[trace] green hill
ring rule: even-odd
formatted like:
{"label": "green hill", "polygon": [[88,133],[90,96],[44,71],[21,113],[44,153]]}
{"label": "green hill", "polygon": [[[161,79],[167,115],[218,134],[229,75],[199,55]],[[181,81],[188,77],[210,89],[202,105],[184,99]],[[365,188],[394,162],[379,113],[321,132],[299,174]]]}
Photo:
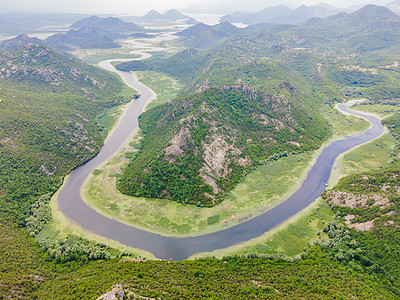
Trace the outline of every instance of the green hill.
{"label": "green hill", "polygon": [[125,171],[118,188],[124,193],[137,196],[167,198],[180,202],[209,206],[219,203],[227,193],[242,179],[244,175],[261,161],[292,152],[304,151],[317,148],[327,136],[327,128],[324,120],[316,115],[311,108],[295,95],[294,88],[283,82],[279,95],[273,95],[262,92],[253,87],[245,85],[236,85],[218,86],[177,100],[144,113],[140,119],[140,125],[145,137],[142,144],[140,153]]}
{"label": "green hill", "polygon": [[106,72],[55,52],[44,46],[27,44],[9,52],[0,52],[0,132],[0,211],[2,216],[7,215],[22,225],[31,207],[40,195],[53,192],[58,188],[64,175],[77,165],[81,164],[96,154],[102,144],[103,137],[96,124],[97,118],[108,108],[122,103],[127,100],[117,96],[123,87],[121,81]]}

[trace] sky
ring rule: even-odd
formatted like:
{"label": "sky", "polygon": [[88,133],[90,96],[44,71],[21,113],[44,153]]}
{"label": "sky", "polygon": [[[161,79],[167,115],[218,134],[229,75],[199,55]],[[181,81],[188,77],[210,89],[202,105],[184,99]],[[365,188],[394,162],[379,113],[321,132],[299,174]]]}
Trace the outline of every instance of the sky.
{"label": "sky", "polygon": [[171,8],[176,8],[183,11],[189,7],[197,7],[194,5],[202,2],[206,5],[216,5],[215,3],[219,2],[219,7],[229,7],[233,10],[258,10],[270,6],[281,4],[285,4],[294,7],[298,6],[302,4],[311,5],[323,2],[339,7],[349,7],[353,5],[373,4],[384,5],[392,1],[390,0],[302,0],[229,0],[137,0],[0,0],[0,12],[10,11],[39,12],[54,12],[77,13],[94,13],[142,15],[151,9],[156,9],[160,11],[164,11]]}

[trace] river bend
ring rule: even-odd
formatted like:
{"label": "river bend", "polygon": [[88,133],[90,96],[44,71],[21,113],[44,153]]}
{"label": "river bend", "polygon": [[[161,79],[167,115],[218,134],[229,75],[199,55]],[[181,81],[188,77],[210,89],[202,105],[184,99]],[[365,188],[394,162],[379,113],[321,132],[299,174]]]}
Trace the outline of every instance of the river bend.
{"label": "river bend", "polygon": [[322,150],[315,164],[309,172],[301,187],[287,200],[264,213],[245,222],[221,231],[199,236],[187,237],[167,237],[133,227],[106,217],[88,206],[83,200],[80,193],[83,182],[96,167],[114,155],[125,141],[138,126],[138,117],[153,94],[151,90],[138,82],[132,73],[118,71],[111,65],[112,59],[99,63],[102,68],[118,73],[129,86],[137,90],[141,94],[140,98],[133,100],[122,117],[118,126],[102,147],[98,155],[83,165],[75,169],[66,179],[58,195],[58,207],[65,216],[85,229],[94,233],[119,242],[123,244],[151,252],[158,258],[163,259],[183,260],[196,253],[205,252],[226,248],[259,236],[296,214],[316,200],[326,188],[335,159],[342,153],[354,147],[372,140],[380,136],[384,131],[384,126],[378,118],[364,113],[352,111],[348,107],[350,103],[338,105],[339,110],[364,118],[371,123],[371,127],[366,131],[331,143]]}

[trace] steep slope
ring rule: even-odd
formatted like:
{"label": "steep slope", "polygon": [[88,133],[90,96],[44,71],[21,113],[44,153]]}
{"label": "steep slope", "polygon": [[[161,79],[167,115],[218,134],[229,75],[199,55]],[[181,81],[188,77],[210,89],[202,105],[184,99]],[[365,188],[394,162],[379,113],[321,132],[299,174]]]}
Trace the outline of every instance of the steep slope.
{"label": "steep slope", "polygon": [[261,161],[270,159],[275,155],[288,155],[285,151],[296,152],[317,147],[325,137],[327,132],[322,119],[313,118],[299,98],[295,101],[293,96],[277,95],[269,95],[247,85],[231,85],[210,88],[190,96],[185,97],[144,113],[140,119],[140,125],[145,135],[140,154],[127,168],[119,185],[121,191],[130,195],[171,199],[180,202],[208,206],[212,206],[220,202],[229,190],[237,184],[249,170]]}
{"label": "steep slope", "polygon": [[122,87],[120,80],[96,68],[57,53],[44,46],[27,44],[9,52],[0,52],[0,132],[0,213],[6,212],[9,217],[15,220],[21,225],[25,223],[26,214],[40,195],[54,192],[61,182],[63,176],[75,166],[81,164],[96,154],[102,143],[102,136],[96,123],[98,117],[105,109],[127,101],[117,96]]}
{"label": "steep slope", "polygon": [[220,21],[227,21],[235,23],[242,23],[249,24],[253,25],[259,23],[288,24],[297,24],[306,20],[310,18],[316,17],[323,18],[337,13],[339,9],[329,6],[319,5],[313,6],[309,6],[303,5],[293,10],[285,6],[282,5],[266,8],[258,12],[252,13],[248,13],[238,12],[224,16]]}
{"label": "steep slope", "polygon": [[32,38],[27,35],[23,34],[20,35],[12,39],[7,40],[0,43],[0,51],[10,51],[15,49],[28,43],[38,45],[42,45],[43,41],[37,38]]}
{"label": "steep slope", "polygon": [[220,44],[228,38],[233,36],[240,31],[240,29],[228,22],[224,22],[211,26],[202,24],[198,24],[192,27],[175,34],[182,37],[181,40],[185,46],[189,48],[204,49],[208,49],[213,48]]}
{"label": "steep slope", "polygon": [[331,39],[331,47],[346,49],[361,52],[374,51],[391,47],[400,43],[400,17],[385,7],[372,5],[368,5],[349,15],[343,13],[323,19],[313,19],[300,25],[318,34],[323,35]]}

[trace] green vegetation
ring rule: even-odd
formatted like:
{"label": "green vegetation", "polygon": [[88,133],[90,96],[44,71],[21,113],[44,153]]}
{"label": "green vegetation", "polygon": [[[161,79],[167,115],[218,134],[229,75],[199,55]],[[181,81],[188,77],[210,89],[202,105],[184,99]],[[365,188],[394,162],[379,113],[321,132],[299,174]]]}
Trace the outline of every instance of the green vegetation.
{"label": "green vegetation", "polygon": [[[26,228],[27,233],[41,243],[48,224],[52,217],[49,205],[50,197],[62,183],[62,178],[76,166],[83,163],[95,155],[100,148],[104,137],[102,133],[110,128],[113,123],[96,125],[96,121],[103,112],[130,101],[132,93],[128,96],[128,90],[123,89],[121,80],[110,74],[76,60],[56,53],[46,47],[28,44],[8,52],[0,52],[2,77],[0,81],[0,128],[0,217]],[[86,244],[89,242],[70,237],[68,243]],[[90,255],[89,247],[84,249]],[[51,234],[54,240],[57,233]]]}
{"label": "green vegetation", "polygon": [[0,227],[0,266],[1,297],[29,299],[35,298],[42,299],[70,299],[83,298],[88,299],[97,298],[115,285],[121,284],[126,292],[130,291],[139,296],[157,298],[189,299],[196,298],[274,299],[289,298],[312,298],[316,299],[356,297],[360,299],[394,298],[394,294],[387,289],[375,275],[358,273],[339,262],[326,259],[318,248],[310,251],[307,259],[290,263],[283,260],[248,259],[233,257],[222,260],[206,259],[193,261],[175,262],[158,261],[136,262],[128,259],[91,262],[80,262],[56,263],[48,255],[38,251],[32,242],[21,231],[3,222]]}
{"label": "green vegetation", "polygon": [[393,155],[394,139],[389,132],[382,137],[363,146],[359,147],[352,151],[346,154],[340,159],[339,163],[341,167],[341,173],[348,175],[362,172],[375,169],[386,166],[392,159]]}
{"label": "green vegetation", "polygon": [[[119,175],[118,171],[126,165],[126,158],[132,158],[140,147],[141,134],[138,134],[128,148],[121,149],[120,153],[93,173],[95,176],[89,178],[85,185],[84,194],[85,201],[101,213],[125,223],[161,234],[170,235],[182,235],[195,234],[214,231],[236,224],[249,217],[263,212],[287,198],[300,184],[312,161],[313,153],[307,153],[292,155],[268,162],[252,171],[225,197],[223,203],[213,208],[204,209],[194,206],[180,204],[163,199],[150,199],[133,197],[121,194],[116,188],[116,179]],[[369,124],[365,120],[351,116],[345,116],[334,109],[324,106],[324,115],[332,125],[332,131],[339,135],[349,135],[366,128]],[[219,221],[210,223],[209,218],[218,215]],[[304,245],[313,239],[302,241]],[[302,250],[304,246],[297,248]]]}
{"label": "green vegetation", "polygon": [[98,172],[89,178],[84,187],[84,200],[92,207],[107,216],[128,224],[165,235],[191,235],[218,230],[241,222],[247,218],[271,208],[285,199],[297,188],[307,169],[312,163],[313,155],[308,153],[293,155],[269,162],[259,167],[253,171],[227,195],[221,204],[212,208],[201,208],[197,206],[185,205],[165,199],[151,199],[128,196],[120,193],[116,188],[116,171],[122,168],[125,157],[122,152],[101,167]]}
{"label": "green vegetation", "polygon": [[265,233],[261,236],[237,245],[225,249],[221,249],[206,253],[198,253],[191,256],[191,259],[206,257],[213,257],[222,258],[226,256],[240,255],[243,256],[256,256],[273,258],[298,259],[305,249],[315,241],[322,241],[326,236],[322,231],[326,224],[336,219],[335,215],[324,200],[319,199],[307,208],[298,214],[290,218],[283,223]]}
{"label": "green vegetation", "polygon": [[348,136],[360,131],[360,132],[366,130],[370,126],[369,122],[363,119],[359,118],[355,116],[348,116],[344,117],[342,113],[330,106],[324,105],[321,109],[321,113],[327,120],[331,126],[331,130],[333,135],[337,137]]}
{"label": "green vegetation", "polygon": [[395,105],[379,104],[371,104],[367,102],[363,104],[353,107],[357,110],[365,112],[372,113],[377,115],[381,118],[386,118],[393,114],[394,114],[400,111],[400,107],[394,106]]}
{"label": "green vegetation", "polygon": [[[347,220],[347,225],[355,229],[347,229],[348,239],[336,241],[336,245],[329,248],[333,254],[341,249],[342,255],[339,259],[355,263],[354,268],[361,268],[369,273],[378,273],[386,282],[387,288],[398,292],[400,284],[400,267],[398,259],[400,236],[398,231],[399,221],[399,200],[397,188],[399,184],[399,163],[397,162],[378,171],[372,171],[343,178],[335,189],[326,193],[325,197],[334,204],[334,210],[337,215]],[[330,228],[328,232],[333,238],[334,234],[330,232],[335,229]]]}
{"label": "green vegetation", "polygon": [[[209,89],[200,93],[180,99],[148,111],[140,117],[140,126],[145,135],[142,141],[141,151],[126,169],[119,185],[119,189],[126,194],[151,198],[167,198],[182,203],[194,204],[200,206],[212,206],[220,202],[225,195],[242,180],[244,175],[260,162],[284,156],[289,152],[307,151],[318,148],[327,135],[327,127],[322,119],[308,113],[304,107],[289,100],[284,96],[271,96],[245,86],[234,86]],[[216,161],[217,152],[221,159]],[[311,123],[316,126],[311,131]]]}
{"label": "green vegetation", "polygon": [[134,72],[140,82],[150,88],[154,91],[156,95],[156,99],[153,99],[146,107],[146,111],[156,106],[164,104],[171,99],[175,99],[182,88],[182,84],[172,78],[162,74],[156,72],[148,71],[142,72]]}
{"label": "green vegetation", "polygon": [[[381,137],[365,145],[356,148],[340,157],[338,161],[339,169],[335,171],[339,177],[343,176],[372,170],[384,167],[391,163],[396,155],[398,150],[396,150],[398,142],[394,135],[397,130],[395,126],[389,126],[390,133],[386,133]],[[382,118],[385,125],[390,124],[391,120],[395,120],[399,118],[398,114],[399,108],[395,106],[366,103],[353,107],[353,109],[375,114]]]}
{"label": "green vegetation", "polygon": [[[175,79],[145,72],[142,79],[161,95],[158,100],[140,119],[144,135],[139,137],[107,165],[96,169],[90,179],[97,184],[86,191],[102,209],[128,223],[141,217],[142,227],[169,234],[189,234],[217,230],[260,212],[259,208],[274,205],[291,191],[288,187],[299,181],[311,158],[310,150],[317,149],[329,136],[329,127],[319,114],[321,103],[330,104],[323,113],[331,124],[331,134],[344,135],[365,129],[366,123],[350,117],[343,121],[332,109],[334,104],[344,99],[365,97],[387,106],[374,106],[381,115],[396,113],[384,119],[391,133],[344,156],[352,172],[380,167],[383,169],[343,178],[335,190],[327,192],[324,196],[332,205],[332,210],[322,201],[264,236],[217,255],[223,259],[202,259],[182,262],[140,261],[138,254],[123,258],[128,253],[141,253],[118,245],[110,249],[110,242],[68,223],[52,205],[53,222],[49,223],[48,201],[68,172],[94,155],[121,112],[117,107],[131,100],[131,91],[123,90],[121,82],[112,75],[55,53],[45,47],[31,45],[0,53],[0,298],[55,299],[96,298],[119,283],[131,298],[143,297],[180,299],[203,298],[249,299],[314,298],[394,299],[399,297],[399,214],[398,207],[400,115],[396,112],[400,93],[398,61],[399,17],[386,10],[370,6],[351,15],[341,15],[322,20],[316,19],[298,26],[277,26],[237,36],[212,51],[186,50],[171,57],[157,57],[148,61],[123,64],[121,68],[159,72]],[[117,193],[116,183],[134,194],[157,197],[157,199],[134,198]],[[109,55],[99,50],[90,59],[95,62]],[[114,202],[101,202],[106,194],[116,195]],[[226,39],[211,36],[210,44],[215,45]],[[222,257],[226,254],[240,253],[244,257]],[[156,76],[162,79],[160,87],[153,83]],[[18,229],[16,225],[25,226],[29,235]],[[124,47],[114,53],[125,57]],[[142,216],[130,214],[130,210],[138,211]],[[46,251],[35,246],[34,238]],[[194,40],[192,45],[200,45],[202,40]],[[101,184],[106,187],[105,191],[96,189]]]}

